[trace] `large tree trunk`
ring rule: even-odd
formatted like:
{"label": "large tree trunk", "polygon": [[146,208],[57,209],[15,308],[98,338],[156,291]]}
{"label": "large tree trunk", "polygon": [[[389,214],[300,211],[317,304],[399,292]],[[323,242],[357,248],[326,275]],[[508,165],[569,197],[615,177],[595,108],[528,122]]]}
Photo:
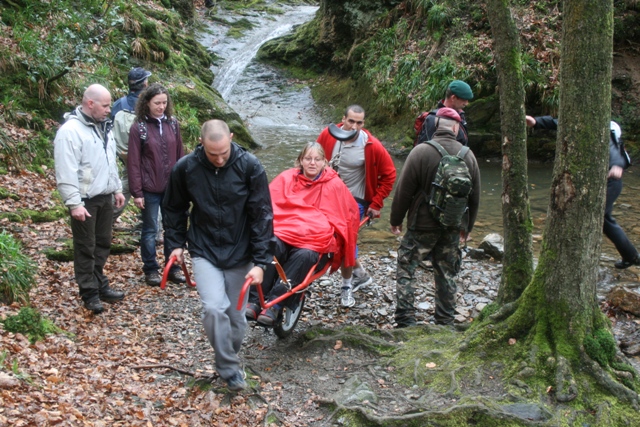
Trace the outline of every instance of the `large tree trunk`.
{"label": "large tree trunk", "polygon": [[556,334],[580,346],[585,336],[593,327],[593,318],[600,314],[596,301],[597,266],[600,252],[605,194],[605,181],[608,163],[608,142],[610,114],[613,29],[613,6],[611,0],[590,1],[584,0],[565,0],[563,11],[563,32],[560,71],[560,92],[559,119],[555,161],[548,217],[543,237],[544,243],[537,272],[543,289],[541,302]]}
{"label": "large tree trunk", "polygon": [[515,23],[511,16],[508,0],[487,0],[487,11],[492,30],[494,42],[494,52],[497,68],[499,84],[503,158],[502,165],[502,206],[505,247],[502,280],[498,295],[498,304],[515,301],[530,282],[533,272],[532,226],[528,193],[525,111],[524,105],[525,95],[523,84],[520,41]]}

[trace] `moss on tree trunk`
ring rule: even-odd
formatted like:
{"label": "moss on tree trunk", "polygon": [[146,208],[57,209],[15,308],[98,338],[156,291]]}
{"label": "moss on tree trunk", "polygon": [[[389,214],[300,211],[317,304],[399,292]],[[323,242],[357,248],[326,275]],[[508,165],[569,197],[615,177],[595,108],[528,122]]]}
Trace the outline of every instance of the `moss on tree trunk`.
{"label": "moss on tree trunk", "polygon": [[487,4],[488,14],[492,29],[499,84],[502,138],[501,143],[503,160],[502,165],[502,206],[505,246],[502,280],[498,296],[498,303],[506,303],[516,300],[530,281],[533,273],[533,264],[532,223],[527,186],[527,155],[524,100],[525,96],[522,71],[521,50],[517,28],[512,18],[507,0],[489,0]]}
{"label": "moss on tree trunk", "polygon": [[609,394],[638,408],[637,379],[625,384],[615,378],[616,365],[623,363],[615,358],[615,345],[611,346],[611,333],[606,319],[600,311],[596,299],[597,261],[599,256],[604,206],[610,110],[613,6],[611,1],[593,2],[582,0],[566,0],[564,4],[563,39],[560,71],[561,87],[559,128],[548,219],[545,227],[539,263],[532,280],[517,301],[506,305],[489,317],[492,327],[476,328],[469,338],[472,343],[489,348],[512,339],[526,343],[534,357],[541,375],[550,383],[557,402],[565,403],[581,397],[586,402],[585,373],[600,387],[600,391]]}

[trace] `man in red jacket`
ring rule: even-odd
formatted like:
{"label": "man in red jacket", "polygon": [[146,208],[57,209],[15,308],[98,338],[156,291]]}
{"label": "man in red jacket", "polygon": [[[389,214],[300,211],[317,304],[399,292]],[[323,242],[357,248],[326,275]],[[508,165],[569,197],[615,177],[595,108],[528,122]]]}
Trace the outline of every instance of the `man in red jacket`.
{"label": "man in red jacket", "polygon": [[[346,108],[340,127],[346,131],[358,130],[353,139],[346,141],[337,141],[329,132],[329,128],[325,128],[318,137],[317,142],[321,144],[332,168],[336,170],[354,197],[359,206],[361,216],[368,215],[379,218],[384,199],[390,194],[396,177],[396,170],[390,155],[380,141],[364,128],[365,112],[360,105],[352,105]],[[341,301],[343,306],[350,307],[356,303],[351,293],[363,286],[371,284],[373,280],[362,267],[357,259],[355,268],[342,268],[341,272],[343,280]]]}

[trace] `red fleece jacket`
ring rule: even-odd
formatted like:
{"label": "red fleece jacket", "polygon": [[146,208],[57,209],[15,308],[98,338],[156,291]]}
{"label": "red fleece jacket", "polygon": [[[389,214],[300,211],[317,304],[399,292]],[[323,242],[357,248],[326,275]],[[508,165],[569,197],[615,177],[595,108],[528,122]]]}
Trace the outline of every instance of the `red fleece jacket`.
{"label": "red fleece jacket", "polygon": [[[368,137],[365,143],[365,200],[370,203],[370,208],[379,210],[383,207],[385,198],[389,196],[396,178],[396,171],[395,166],[391,157],[380,141],[376,138],[366,129],[362,129]],[[322,131],[317,140],[322,146],[325,152],[325,156],[330,160],[337,140],[331,136],[327,127]],[[337,125],[341,127],[342,123]]]}

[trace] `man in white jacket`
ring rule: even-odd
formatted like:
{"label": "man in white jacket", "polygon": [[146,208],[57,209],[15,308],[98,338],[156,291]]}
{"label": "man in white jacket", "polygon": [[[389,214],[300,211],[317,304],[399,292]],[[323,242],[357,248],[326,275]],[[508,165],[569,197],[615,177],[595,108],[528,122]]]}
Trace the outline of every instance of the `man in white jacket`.
{"label": "man in white jacket", "polygon": [[115,302],[124,299],[124,292],[111,289],[103,269],[109,254],[112,235],[112,221],[114,208],[124,205],[121,182],[118,176],[115,142],[111,131],[112,123],[109,117],[112,96],[106,88],[98,84],[93,84],[86,89],[83,96],[82,105],[76,108],[73,112],[65,114],[65,123],[59,128],[54,141],[54,153],[57,187],[65,205],[70,210],[74,250],[74,269],[80,295],[84,303],[84,307],[96,314],[105,310],[101,302]]}

